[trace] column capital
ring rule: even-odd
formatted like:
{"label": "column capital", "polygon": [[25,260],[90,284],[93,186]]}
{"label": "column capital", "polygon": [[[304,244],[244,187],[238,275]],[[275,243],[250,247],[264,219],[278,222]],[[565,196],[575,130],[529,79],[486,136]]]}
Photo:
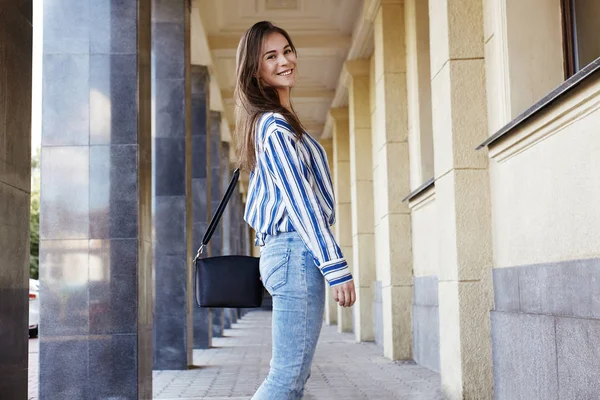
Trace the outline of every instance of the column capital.
{"label": "column capital", "polygon": [[382,5],[394,4],[398,5],[404,4],[404,0],[366,0],[364,4],[364,11],[365,19],[371,22],[375,20],[377,13]]}
{"label": "column capital", "polygon": [[330,137],[329,139],[320,139],[319,142],[323,147],[331,147],[333,145],[333,141]]}
{"label": "column capital", "polygon": [[348,107],[339,107],[337,108],[330,108],[329,113],[331,117],[335,122],[347,120],[349,119],[349,111]]}
{"label": "column capital", "polygon": [[205,74],[207,77],[209,74],[208,66],[196,64],[191,64],[190,67],[191,71],[192,71],[197,74]]}
{"label": "column capital", "polygon": [[[241,195],[242,195],[246,194],[247,190],[247,182],[244,181],[240,179],[238,182],[239,191]],[[241,178],[241,175],[240,176]]]}
{"label": "column capital", "polygon": [[369,75],[370,65],[370,61],[366,59],[357,59],[355,60],[349,60],[344,63],[344,72],[348,74],[352,78],[367,76]]}
{"label": "column capital", "polygon": [[242,183],[247,184],[249,181],[249,174],[247,171],[243,170],[241,171],[240,172],[239,181]]}

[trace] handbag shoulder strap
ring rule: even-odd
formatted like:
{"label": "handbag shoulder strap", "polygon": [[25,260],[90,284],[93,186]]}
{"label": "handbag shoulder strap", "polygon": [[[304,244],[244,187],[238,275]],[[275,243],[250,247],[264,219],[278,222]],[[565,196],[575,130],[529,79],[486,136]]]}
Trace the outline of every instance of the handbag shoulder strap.
{"label": "handbag shoulder strap", "polygon": [[233,173],[231,180],[227,189],[219,205],[212,218],[203,238],[195,259],[198,259],[204,248],[209,242],[217,226],[228,203],[232,195],[239,178],[240,173],[239,168],[236,168]]}

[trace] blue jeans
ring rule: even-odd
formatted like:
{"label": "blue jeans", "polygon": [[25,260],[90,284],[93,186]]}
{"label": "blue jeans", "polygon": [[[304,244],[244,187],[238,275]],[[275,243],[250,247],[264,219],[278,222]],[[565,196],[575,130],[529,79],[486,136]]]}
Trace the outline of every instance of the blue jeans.
{"label": "blue jeans", "polygon": [[272,355],[269,374],[252,398],[254,400],[293,400],[302,398],[305,384],[310,375],[310,369],[322,326],[325,298],[325,284],[323,276],[316,265],[310,252],[296,232],[290,232],[267,237],[261,252],[260,271],[264,286],[272,296],[273,303],[272,326]]}

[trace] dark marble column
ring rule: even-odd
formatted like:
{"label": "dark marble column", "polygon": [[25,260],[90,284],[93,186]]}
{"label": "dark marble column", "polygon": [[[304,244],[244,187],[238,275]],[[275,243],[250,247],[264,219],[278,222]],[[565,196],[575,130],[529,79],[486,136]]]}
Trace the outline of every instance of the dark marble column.
{"label": "dark marble column", "polygon": [[[229,166],[229,143],[225,142],[220,142],[220,165],[221,177],[220,181],[221,189],[221,193],[225,193],[229,184],[231,174]],[[224,255],[232,255],[230,247],[231,219],[231,209],[229,204],[223,214],[221,225],[221,231],[222,253]],[[232,319],[232,309],[226,308],[224,311],[224,329],[231,329]]]}
{"label": "dark marble column", "polygon": [[[232,206],[229,211],[227,228],[228,232],[227,237],[227,245],[229,250],[229,254],[242,254],[239,250],[237,245],[237,241],[239,221],[242,217],[237,211],[239,195],[238,192],[234,192],[231,201],[233,202]],[[238,323],[239,315],[239,309],[230,309],[231,319],[232,324]],[[233,171],[233,167],[230,167],[228,179],[230,179]]]}
{"label": "dark marble column", "polygon": [[152,21],[152,60],[153,76],[152,89],[154,105],[153,118],[154,123],[153,136],[154,153],[153,162],[154,189],[153,194],[154,242],[154,256],[156,281],[155,292],[154,344],[154,370],[182,370],[193,364],[193,340],[191,327],[193,323],[191,264],[192,255],[191,150],[192,149],[189,68],[190,3],[186,0],[153,0]]}
{"label": "dark marble column", "polygon": [[[244,235],[244,230],[246,229],[247,225],[243,219],[244,209],[244,205],[242,200],[242,196],[239,189],[239,183],[234,194],[237,204],[236,208],[236,212],[238,217],[236,221],[236,237],[235,241],[238,254],[243,255],[247,255],[246,250],[244,243],[245,236]],[[243,308],[239,310],[239,314],[241,318],[247,313],[249,309]]]}
{"label": "dark marble column", "polygon": [[[211,212],[216,210],[222,198],[222,184],[221,169],[222,165],[221,156],[221,113],[216,111],[210,111],[210,157],[209,157],[211,176],[210,183],[211,187],[210,190]],[[223,243],[222,238],[223,220],[220,221],[214,232],[210,242],[210,250],[212,256],[219,256],[223,254]]]}
{"label": "dark marble column", "polygon": [[39,400],[74,399],[147,399],[152,397],[152,365],[153,281],[151,195],[151,78],[150,74],[151,26],[151,4],[149,0],[53,0],[44,2],[43,75],[41,175],[40,274],[41,306],[39,369]]}
{"label": "dark marble column", "polygon": [[[243,253],[248,256],[252,255],[252,248],[254,245],[253,241],[251,240],[250,229],[248,225],[242,219],[242,239]],[[244,210],[246,205],[242,201],[242,207],[241,205],[242,210]]]}
{"label": "dark marble column", "polygon": [[28,318],[29,238],[31,149],[32,19],[32,1],[0,1],[0,397],[10,399],[26,399],[28,391]]}
{"label": "dark marble column", "polygon": [[[227,255],[233,254],[231,247],[231,234],[232,212],[233,207],[229,204],[225,210],[222,220],[222,254]],[[225,193],[232,177],[232,171],[229,164],[229,158],[230,144],[227,142],[221,142],[221,192]]]}
{"label": "dark marble column", "polygon": [[[221,181],[221,113],[216,111],[209,111],[210,123],[209,148],[210,154],[209,158],[210,174],[210,190],[211,216],[217,208],[222,198]],[[218,256],[222,255],[222,220],[217,226],[212,236],[209,246],[209,254],[212,256]],[[221,308],[212,308],[213,321],[212,325],[213,331],[213,337],[222,337],[225,323],[224,310]]]}
{"label": "dark marble column", "polygon": [[[237,242],[238,250],[240,255],[246,255],[244,243],[244,229],[246,229],[246,224],[243,219],[244,209],[244,205],[242,199],[242,195],[238,187],[236,194],[236,199],[238,204],[237,209],[238,214],[240,218],[238,220],[237,225]],[[244,308],[240,310],[242,317],[247,313],[249,309]]]}
{"label": "dark marble column", "polygon": [[[192,191],[193,213],[193,252],[195,253],[208,226],[210,215],[210,196],[209,151],[209,91],[210,79],[207,67],[195,65],[191,67],[191,85],[192,139]],[[206,349],[212,345],[212,314],[210,309],[197,307],[194,302],[193,323],[193,347],[197,349]]]}

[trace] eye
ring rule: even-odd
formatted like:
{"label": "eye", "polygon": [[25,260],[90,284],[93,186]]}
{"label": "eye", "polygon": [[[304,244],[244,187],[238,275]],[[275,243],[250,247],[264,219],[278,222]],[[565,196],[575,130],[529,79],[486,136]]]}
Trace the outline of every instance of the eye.
{"label": "eye", "polygon": [[274,59],[275,57],[276,56],[272,54],[268,56],[267,55],[267,60]]}
{"label": "eye", "polygon": [[292,52],[292,50],[290,49],[286,49],[288,50],[285,50],[284,54],[287,54]]}

